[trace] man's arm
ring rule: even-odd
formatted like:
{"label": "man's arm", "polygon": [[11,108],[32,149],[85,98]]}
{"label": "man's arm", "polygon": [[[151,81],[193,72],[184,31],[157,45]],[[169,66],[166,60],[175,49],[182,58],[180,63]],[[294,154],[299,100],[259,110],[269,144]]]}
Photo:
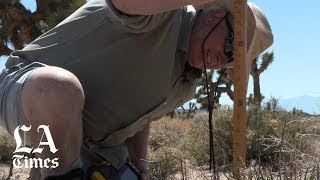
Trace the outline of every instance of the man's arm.
{"label": "man's arm", "polygon": [[138,132],[132,137],[128,139],[127,138],[127,143],[129,155],[129,158],[130,160],[138,170],[142,173],[143,179],[148,179],[147,161],[143,161],[147,159],[147,154],[148,140],[150,128],[150,124],[148,124],[144,129]]}
{"label": "man's arm", "polygon": [[192,5],[197,6],[206,4],[210,2],[213,2],[215,0],[111,0],[112,4],[120,11],[127,14],[134,15],[151,15],[160,13],[180,8],[188,5]]}

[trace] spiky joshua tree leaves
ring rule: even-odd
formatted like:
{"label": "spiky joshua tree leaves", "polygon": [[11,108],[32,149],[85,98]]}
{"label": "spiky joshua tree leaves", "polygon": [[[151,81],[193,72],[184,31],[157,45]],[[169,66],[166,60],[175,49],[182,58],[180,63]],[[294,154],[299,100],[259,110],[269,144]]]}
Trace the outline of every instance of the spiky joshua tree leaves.
{"label": "spiky joshua tree leaves", "polygon": [[[213,78],[215,74],[213,70],[209,70],[211,71],[207,71],[208,77],[208,85],[210,90],[211,102],[214,102],[215,106],[213,107],[215,108],[220,105],[219,104],[219,100],[222,94],[223,93],[227,93],[227,94],[232,101],[233,99],[233,91],[232,89],[233,83],[231,79],[227,74],[228,73],[223,73],[223,70],[218,70],[216,74],[218,75],[217,79],[222,75],[221,79],[219,82],[217,89],[216,88],[218,82],[217,81],[213,82]],[[195,96],[196,100],[196,102],[200,104],[200,109],[206,109],[208,106],[207,95],[206,91],[205,86],[206,81],[204,76],[202,76],[202,77],[198,82],[198,86],[199,88]]]}
{"label": "spiky joshua tree leaves", "polygon": [[18,0],[0,0],[0,56],[7,56],[15,49],[22,49],[25,45],[29,43],[46,31],[51,28],[55,26],[64,19],[80,7],[87,1],[83,0],[35,0],[37,5],[36,11],[32,12],[28,9]]}
{"label": "spiky joshua tree leaves", "polygon": [[[270,65],[274,59],[274,52],[267,52],[263,54],[262,53],[261,58],[258,57],[254,59],[251,65],[251,71],[250,73],[253,78],[253,94],[250,94],[247,100],[249,104],[253,104],[260,106],[264,96],[262,96],[260,86],[260,76]],[[222,75],[222,77],[219,83],[215,94],[214,94],[217,83],[217,81],[213,82],[213,76],[215,75],[213,70],[208,71],[208,83],[212,99],[210,100],[216,104],[214,105],[219,105],[219,99],[223,92],[227,94],[232,101],[233,99],[233,83],[231,78],[226,73],[222,74],[222,70],[217,71],[218,77]],[[205,83],[205,77],[203,76],[198,83],[198,89],[195,97],[197,101],[200,105],[200,109],[207,109],[208,105],[206,94],[206,91],[204,87]]]}

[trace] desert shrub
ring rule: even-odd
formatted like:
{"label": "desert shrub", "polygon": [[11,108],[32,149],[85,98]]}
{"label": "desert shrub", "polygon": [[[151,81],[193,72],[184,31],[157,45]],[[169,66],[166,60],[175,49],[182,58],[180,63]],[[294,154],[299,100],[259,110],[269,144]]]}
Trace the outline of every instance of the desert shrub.
{"label": "desert shrub", "polygon": [[156,149],[163,146],[169,147],[173,147],[177,148],[181,145],[184,140],[186,132],[190,127],[191,125],[191,121],[182,119],[174,119],[164,116],[166,117],[164,117],[157,121],[152,122],[150,132],[149,144],[151,148]]}
{"label": "desert shrub", "polygon": [[181,171],[181,160],[185,159],[185,155],[181,148],[185,138],[185,134],[188,128],[189,130],[191,125],[191,120],[176,119],[172,119],[168,117],[164,117],[159,120],[152,123],[150,133],[148,153],[148,159],[149,171],[152,177],[159,179],[168,179],[169,175],[173,175]]}
{"label": "desert shrub", "polygon": [[[304,113],[295,113],[289,112],[279,106],[276,100],[272,100],[266,105],[261,107],[252,104],[247,107],[247,165],[253,161],[260,165],[267,167],[271,167],[273,170],[277,170],[283,166],[290,168],[294,166],[300,166],[309,162],[311,157],[313,163],[319,161],[319,126],[311,123],[310,117],[306,117]],[[192,125],[187,134],[183,148],[186,152],[194,164],[198,166],[208,165],[209,159],[209,150],[208,113],[197,114],[192,121]],[[218,166],[227,165],[232,161],[232,110],[226,107],[222,107],[213,112],[214,130],[214,147],[216,162]],[[320,122],[315,120],[315,122]]]}
{"label": "desert shrub", "polygon": [[[309,178],[320,162],[320,117],[311,117],[306,114],[295,111],[287,111],[278,105],[278,101],[273,99],[262,107],[251,104],[247,106],[247,159],[248,169],[245,173],[245,177],[250,177],[261,178],[265,176],[284,177],[293,177],[297,174],[306,174]],[[158,174],[158,177],[168,177],[175,172],[182,172],[178,169],[182,159],[190,167],[208,167],[209,161],[209,140],[208,113],[200,113],[190,120],[164,118],[152,124],[149,148],[149,160],[155,162],[150,167],[152,172]],[[214,147],[216,164],[219,171],[229,171],[232,164],[232,117],[233,111],[228,107],[221,107],[213,112]]]}
{"label": "desert shrub", "polygon": [[186,136],[185,141],[182,147],[184,151],[191,160],[191,162],[193,162],[197,165],[203,165],[208,163],[209,157],[209,132],[205,130],[208,130],[208,125],[205,117],[207,117],[206,113],[200,113],[192,120],[192,124],[190,129],[188,129]]}
{"label": "desert shrub", "polygon": [[316,146],[319,141],[319,126],[313,125],[316,121],[312,123],[312,118],[304,113],[297,113],[294,111],[287,111],[278,105],[277,100],[271,99],[265,106],[259,107],[252,105],[248,107],[247,132],[249,132],[247,135],[247,160],[250,161],[254,160],[259,165],[272,168],[272,170],[280,171],[285,168],[293,170],[298,167],[305,168],[315,163],[319,163],[319,148]]}
{"label": "desert shrub", "polygon": [[[199,113],[192,121],[192,125],[187,133],[186,140],[183,147],[184,151],[188,154],[188,157],[192,160],[193,164],[198,166],[207,165],[209,161],[209,138],[208,117],[208,113]],[[232,111],[225,107],[214,111],[213,114],[213,123],[214,141],[214,145],[215,157],[218,165],[225,164],[229,163],[232,157],[232,152],[230,148],[232,145],[232,131],[231,127]]]}
{"label": "desert shrub", "polygon": [[171,176],[178,173],[179,172],[181,172],[181,161],[184,159],[178,156],[181,156],[181,152],[177,149],[172,148],[168,147],[161,147],[156,150],[152,149],[149,149],[148,153],[148,164],[149,172],[152,178],[155,178],[161,180],[167,179]]}
{"label": "desert shrub", "polygon": [[13,137],[2,129],[0,129],[0,163],[6,163],[10,161],[12,157],[12,154],[15,148],[15,143]]}

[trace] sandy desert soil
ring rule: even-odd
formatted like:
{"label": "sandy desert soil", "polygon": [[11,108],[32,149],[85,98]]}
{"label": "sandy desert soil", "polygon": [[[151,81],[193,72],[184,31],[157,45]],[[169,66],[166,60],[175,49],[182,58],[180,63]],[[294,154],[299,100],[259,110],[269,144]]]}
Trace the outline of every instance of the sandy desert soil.
{"label": "sandy desert soil", "polygon": [[0,164],[0,180],[27,180],[29,176],[30,169],[20,169],[14,168],[13,171],[13,175],[9,178],[8,178],[10,167],[10,165],[8,164]]}

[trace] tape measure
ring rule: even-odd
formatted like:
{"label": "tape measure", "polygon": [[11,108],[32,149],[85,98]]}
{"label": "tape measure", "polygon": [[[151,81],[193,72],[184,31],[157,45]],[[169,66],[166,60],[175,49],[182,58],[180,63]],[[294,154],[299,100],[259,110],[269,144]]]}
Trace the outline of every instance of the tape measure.
{"label": "tape measure", "polygon": [[233,0],[233,6],[234,28],[234,59],[235,63],[234,72],[234,80],[233,78],[234,86],[234,100],[233,123],[233,161],[234,175],[237,175],[241,168],[245,167],[246,155],[246,103],[247,81],[247,60],[246,62],[247,54],[247,49],[246,18],[246,14],[247,0]]}

